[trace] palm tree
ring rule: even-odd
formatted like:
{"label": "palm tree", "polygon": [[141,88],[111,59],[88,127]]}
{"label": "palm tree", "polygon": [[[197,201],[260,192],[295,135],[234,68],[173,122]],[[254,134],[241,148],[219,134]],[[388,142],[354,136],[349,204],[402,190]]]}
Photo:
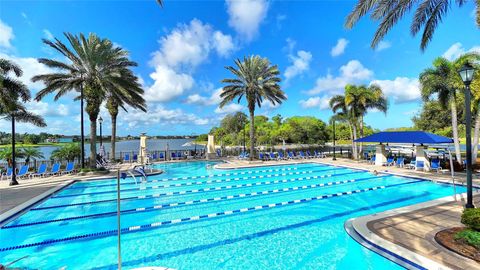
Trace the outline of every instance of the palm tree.
{"label": "palm tree", "polygon": [[[421,41],[421,50],[425,50],[428,44],[431,40],[438,25],[446,15],[449,10],[452,1],[446,1],[430,0],[418,1],[414,0],[394,1],[364,0],[359,0],[353,10],[348,16],[345,23],[345,27],[350,29],[364,16],[368,13],[372,13],[370,17],[374,20],[379,22],[379,26],[376,31],[371,44],[371,48],[375,48],[396,23],[408,12],[415,9],[414,16],[410,28],[411,34],[415,36],[419,32],[423,29]],[[477,25],[480,25],[480,1],[476,1],[477,16],[476,17]],[[464,0],[455,0],[455,4],[460,7],[468,1]]]}
{"label": "palm tree", "polygon": [[128,80],[131,84],[127,88],[123,88],[116,85],[116,87],[109,88],[109,92],[107,94],[107,98],[106,107],[111,117],[111,130],[111,155],[112,153],[111,159],[115,161],[116,141],[116,122],[120,107],[127,113],[126,105],[139,110],[146,112],[146,102],[142,95],[145,93],[138,81],[138,77],[134,75],[131,71],[127,69],[121,70],[122,78],[126,79],[129,78]]}
{"label": "palm tree", "polygon": [[[445,108],[450,107],[452,122],[452,131],[453,135],[456,158],[459,163],[462,163],[458,130],[458,122],[457,99],[458,94],[461,93],[460,89],[463,89],[463,83],[460,78],[457,71],[461,65],[470,60],[476,60],[480,59],[480,55],[475,53],[470,53],[464,55],[453,61],[450,61],[442,57],[435,59],[432,67],[425,70],[420,74],[420,79],[422,98],[425,102],[429,101],[434,96],[438,99],[439,103]],[[473,152],[477,152],[478,138],[478,130],[480,127],[480,111],[478,111],[475,125],[474,140],[474,147]],[[476,155],[474,155],[474,160],[476,160]]]}
{"label": "palm tree", "polygon": [[[373,84],[369,86],[361,85],[362,86],[349,85],[345,86],[345,105],[350,108],[352,113],[355,117],[358,122],[360,137],[364,137],[364,117],[369,109],[376,109],[382,112],[386,113],[388,109],[388,104],[387,99],[383,93],[382,89],[377,84]],[[362,144],[359,148],[359,153],[363,152],[362,151]]]}
{"label": "palm tree", "polygon": [[38,159],[45,158],[42,152],[38,148],[34,147],[24,147],[22,150],[23,157],[25,158],[25,163],[27,163],[27,165],[30,161],[30,159],[33,159],[35,162],[37,158]]}
{"label": "palm tree", "polygon": [[350,132],[350,137],[352,144],[352,153],[354,158],[358,157],[357,156],[357,149],[355,140],[357,139],[357,127],[356,120],[349,106],[346,105],[346,100],[344,95],[335,95],[330,99],[329,104],[332,111],[335,115],[335,119],[341,119],[348,124]]}
{"label": "palm tree", "polygon": [[70,144],[63,145],[52,152],[51,157],[53,159],[70,161],[74,161],[75,159],[80,157],[81,153],[81,149],[80,146],[76,143],[68,143]]}
{"label": "palm tree", "polygon": [[[53,73],[34,76],[33,81],[43,81],[45,84],[45,88],[38,92],[35,98],[37,101],[49,94],[56,93],[54,100],[57,100],[70,91],[80,91],[80,95],[75,99],[81,101],[81,107],[83,107],[83,100],[87,101],[85,110],[89,116],[90,124],[90,166],[95,166],[96,154],[96,126],[101,104],[113,89],[122,89],[119,91],[124,91],[135,84],[131,81],[131,77],[123,77],[126,68],[137,64],[130,61],[126,55],[126,51],[114,46],[110,40],[100,38],[94,34],[89,34],[88,38],[81,34],[78,36],[68,33],[64,33],[72,49],[69,48],[57,38],[53,41],[44,39],[43,42],[57,51],[67,58],[68,61],[64,63],[55,59],[49,59],[41,58],[37,60],[44,64],[59,71]],[[81,131],[83,135],[83,108],[81,116]],[[82,142],[82,154],[83,152],[83,140]]]}
{"label": "palm tree", "polygon": [[238,104],[244,96],[245,97],[250,116],[250,160],[254,159],[255,133],[254,127],[255,107],[261,107],[263,100],[270,101],[273,105],[280,104],[287,98],[281,89],[279,83],[281,80],[279,77],[279,71],[277,65],[271,65],[268,59],[257,56],[244,57],[243,62],[239,59],[235,60],[236,67],[230,66],[226,67],[236,78],[226,79],[222,80],[222,83],[226,83],[221,94],[222,101],[219,106],[222,107],[236,99]]}
{"label": "palm tree", "polygon": [[42,117],[29,112],[22,103],[29,102],[31,97],[30,92],[26,85],[16,79],[8,77],[11,71],[16,77],[20,77],[23,73],[20,67],[9,61],[4,59],[0,59],[0,117],[11,121],[12,146],[11,150],[12,171],[13,171],[10,185],[18,185],[18,181],[16,179],[16,169],[15,136],[15,122],[18,121],[33,124],[40,127],[46,126],[46,125]]}

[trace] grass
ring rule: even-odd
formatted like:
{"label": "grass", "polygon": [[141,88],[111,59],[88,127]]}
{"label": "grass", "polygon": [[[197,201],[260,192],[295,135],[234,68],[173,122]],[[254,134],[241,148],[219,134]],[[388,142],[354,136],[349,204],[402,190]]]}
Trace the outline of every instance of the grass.
{"label": "grass", "polygon": [[454,236],[455,240],[459,240],[463,241],[468,244],[478,249],[480,249],[480,232],[472,230],[473,229],[465,229],[459,232]]}
{"label": "grass", "polygon": [[[60,146],[65,144],[69,144],[70,143],[60,142],[58,143],[46,143],[30,144],[18,143],[14,145],[17,147],[34,147],[51,146]],[[3,148],[11,147],[11,144],[2,144],[4,145],[0,145],[0,149]]]}

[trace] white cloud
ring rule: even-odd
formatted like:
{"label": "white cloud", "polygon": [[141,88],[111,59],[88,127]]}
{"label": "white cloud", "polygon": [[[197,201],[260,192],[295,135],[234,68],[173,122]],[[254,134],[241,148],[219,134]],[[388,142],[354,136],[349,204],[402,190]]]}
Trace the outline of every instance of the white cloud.
{"label": "white cloud", "polygon": [[13,30],[10,26],[6,24],[2,21],[0,19],[0,47],[6,48],[8,49],[12,47],[11,42],[11,41],[14,37]]}
{"label": "white cloud", "polygon": [[160,49],[154,53],[150,64],[155,67],[155,72],[149,75],[154,81],[153,85],[146,89],[146,99],[151,102],[166,102],[184,94],[188,90],[192,88],[195,83],[193,76],[196,67],[207,61],[212,51],[216,51],[219,56],[225,57],[231,54],[235,49],[232,37],[219,31],[214,31],[210,25],[204,23],[197,19],[193,19],[189,24],[180,24],[168,34],[160,39]]}
{"label": "white cloud", "polygon": [[45,38],[49,40],[53,40],[54,38],[53,34],[47,29],[43,29],[43,31]]}
{"label": "white cloud", "polygon": [[68,105],[63,104],[54,103],[51,107],[49,103],[41,101],[37,102],[36,101],[32,101],[27,104],[27,108],[32,112],[39,115],[46,117],[61,117],[68,116],[69,114],[69,109]]}
{"label": "white cloud", "polygon": [[194,104],[207,106],[210,105],[216,105],[220,103],[222,99],[221,99],[220,95],[223,90],[222,88],[218,88],[212,93],[210,97],[205,97],[198,94],[189,95],[185,101],[188,104]]}
{"label": "white cloud", "polygon": [[285,71],[285,75],[286,81],[287,81],[294,77],[303,73],[308,70],[309,70],[312,57],[311,53],[307,51],[299,50],[301,51],[298,51],[296,56],[294,55],[289,55],[290,60],[292,63],[292,65],[288,66]]}
{"label": "white cloud", "polygon": [[240,104],[235,103],[231,103],[226,105],[222,108],[218,107],[219,108],[215,109],[215,113],[220,114],[228,114],[233,113],[244,110],[244,106]]}
{"label": "white cloud", "polygon": [[398,77],[393,80],[373,80],[370,84],[376,84],[380,86],[387,97],[394,100],[395,103],[402,103],[420,100],[421,96],[419,82],[417,78]]}
{"label": "white cloud", "polygon": [[287,16],[284,14],[278,14],[276,17],[276,21],[277,29],[281,29],[282,27],[282,25],[283,21],[287,19]]}
{"label": "white cloud", "polygon": [[392,46],[391,42],[387,41],[380,41],[377,46],[375,50],[378,52],[389,48]]}
{"label": "white cloud", "polygon": [[442,56],[447,59],[451,61],[468,52],[476,52],[480,53],[480,46],[475,46],[471,48],[468,50],[466,50],[460,42],[456,42],[458,43],[455,43],[451,46],[447,50]]}
{"label": "white cloud", "polygon": [[210,123],[209,119],[199,117],[194,114],[184,112],[182,109],[166,109],[163,105],[157,104],[155,105],[149,106],[148,114],[137,110],[133,110],[128,113],[129,114],[123,113],[120,115],[122,122],[127,125],[131,128],[139,126],[144,126],[161,125],[165,126],[174,125],[206,125]]}
{"label": "white cloud", "polygon": [[34,83],[30,80],[33,76],[41,74],[51,73],[53,70],[38,62],[36,58],[26,57],[19,57],[8,55],[0,52],[0,57],[11,61],[15,63],[20,66],[23,71],[23,75],[18,80],[22,81],[34,94],[43,87],[43,83],[39,82]]}
{"label": "white cloud", "polygon": [[316,96],[318,97],[311,97],[306,100],[302,100],[299,102],[303,109],[304,108],[318,108],[321,110],[329,109],[329,102],[330,98],[328,97],[320,97]]}
{"label": "white cloud", "polygon": [[182,73],[178,73],[170,67],[162,65],[158,65],[155,70],[155,72],[151,73],[150,76],[154,81],[153,85],[147,88],[145,92],[145,99],[149,102],[165,102],[173,99],[183,94],[186,90],[191,89],[194,83],[194,79],[188,74]]}
{"label": "white cloud", "polygon": [[269,6],[268,1],[264,0],[244,0],[240,1],[236,0],[226,0],[227,7],[227,11],[229,15],[229,19],[228,24],[235,29],[238,34],[248,42],[252,40],[258,33],[258,30],[261,23],[266,17]]}
{"label": "white cloud", "polygon": [[343,38],[339,39],[338,38],[337,44],[332,48],[330,53],[332,57],[335,57],[340,55],[343,54],[349,42],[347,39]]}
{"label": "white cloud", "polygon": [[327,74],[325,77],[321,77],[317,79],[315,87],[306,92],[311,95],[315,95],[321,93],[329,93],[333,94],[341,92],[347,84],[352,83],[356,83],[367,80],[372,78],[374,72],[366,68],[357,60],[350,60],[347,64],[340,67],[340,75],[334,78],[331,74]]}
{"label": "white cloud", "polygon": [[223,57],[227,57],[232,53],[235,48],[232,37],[230,35],[226,35],[219,31],[215,31],[213,35],[213,41],[214,39],[213,45],[219,55]]}

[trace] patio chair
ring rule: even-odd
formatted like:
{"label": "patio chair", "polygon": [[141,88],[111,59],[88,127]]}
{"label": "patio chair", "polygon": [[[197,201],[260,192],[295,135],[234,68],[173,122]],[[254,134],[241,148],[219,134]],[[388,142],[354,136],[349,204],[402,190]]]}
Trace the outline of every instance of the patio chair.
{"label": "patio chair", "polygon": [[133,162],[137,162],[138,158],[138,156],[139,155],[135,154],[133,156]]}
{"label": "patio chair", "polygon": [[297,157],[301,159],[305,159],[308,158],[304,155],[303,151],[298,151],[297,153]]}
{"label": "patio chair", "polygon": [[423,166],[425,165],[424,162],[425,161],[416,161],[415,164],[415,171],[420,170],[424,170],[425,167]]}
{"label": "patio chair", "polygon": [[259,154],[259,158],[260,160],[264,160],[265,158],[264,154],[260,152]]}
{"label": "patio chair", "polygon": [[5,173],[2,173],[1,178],[2,181],[5,176],[6,178],[7,179],[12,176],[13,170],[11,167],[7,167],[7,169]]}
{"label": "patio chair", "polygon": [[164,160],[165,160],[165,157],[163,153],[160,153],[159,155],[159,159]]}
{"label": "patio chair", "polygon": [[28,174],[29,166],[30,165],[22,165],[17,175],[18,178],[27,177],[29,177],[29,172]]}
{"label": "patio chair", "polygon": [[[217,148],[216,153],[217,158],[219,158],[223,155],[221,155],[221,151],[222,150],[218,149]],[[196,152],[195,155],[196,157]]]}
{"label": "patio chair", "polygon": [[294,153],[290,151],[289,153],[288,151],[288,159],[296,159],[299,157],[297,157],[293,154]]}
{"label": "patio chair", "polygon": [[32,173],[31,176],[33,178],[38,176],[39,177],[44,177],[46,175],[47,171],[47,165],[46,163],[42,163],[38,168],[36,173]]}
{"label": "patio chair", "polygon": [[156,152],[152,154],[152,160],[154,160],[154,161],[158,159],[158,155]]}
{"label": "patio chair", "polygon": [[176,160],[177,158],[177,154],[174,152],[171,153],[171,158],[172,160]]}
{"label": "patio chair", "polygon": [[76,171],[75,168],[74,162],[68,162],[65,169],[61,174],[70,174],[75,172]]}
{"label": "patio chair", "polygon": [[416,160],[417,159],[412,159],[409,164],[407,164],[406,163],[405,168],[409,169],[413,169],[415,168]]}
{"label": "patio chair", "polygon": [[315,158],[315,156],[311,154],[311,153],[308,149],[306,152],[306,156],[309,158]]}
{"label": "patio chair", "polygon": [[278,152],[278,160],[285,160],[288,158],[285,157],[283,152]]}
{"label": "patio chair", "polygon": [[376,156],[372,156],[372,159],[371,157],[368,163],[372,165],[374,165],[376,161]]}
{"label": "patio chair", "polygon": [[129,154],[125,154],[124,157],[124,162],[130,162],[131,160],[130,159],[130,155]]}
{"label": "patio chair", "polygon": [[405,167],[404,166],[404,157],[398,157],[395,163],[395,166],[401,168]]}
{"label": "patio chair", "polygon": [[386,162],[385,162],[381,165],[388,166],[392,166],[396,163],[395,162],[393,157],[388,157]]}
{"label": "patio chair", "polygon": [[433,161],[432,159],[430,166],[431,164],[430,169],[433,170],[437,170],[435,171],[439,172],[443,169],[442,168],[440,165],[440,160],[438,159],[434,159]]}
{"label": "patio chair", "polygon": [[269,155],[269,159],[272,160],[279,160],[275,157],[275,153],[274,152],[270,152]]}
{"label": "patio chair", "polygon": [[50,175],[55,175],[60,174],[60,163],[54,163],[52,166],[51,171],[46,174]]}

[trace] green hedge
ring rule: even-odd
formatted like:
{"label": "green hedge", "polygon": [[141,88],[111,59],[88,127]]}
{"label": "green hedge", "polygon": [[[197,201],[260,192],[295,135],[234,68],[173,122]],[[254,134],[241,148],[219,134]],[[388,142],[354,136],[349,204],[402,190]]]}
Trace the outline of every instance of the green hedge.
{"label": "green hedge", "polygon": [[463,213],[461,219],[462,224],[463,224],[473,230],[480,231],[480,209],[478,208],[468,208],[463,211]]}

